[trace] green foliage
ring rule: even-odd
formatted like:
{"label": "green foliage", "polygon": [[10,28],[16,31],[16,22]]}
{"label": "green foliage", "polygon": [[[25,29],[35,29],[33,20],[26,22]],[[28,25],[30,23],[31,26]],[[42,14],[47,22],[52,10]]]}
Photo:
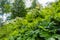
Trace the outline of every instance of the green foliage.
{"label": "green foliage", "polygon": [[11,9],[12,11],[12,17],[10,18],[22,17],[24,17],[26,14],[25,4],[24,4],[23,0],[15,0],[15,2],[13,4],[13,8]]}
{"label": "green foliage", "polygon": [[[28,11],[26,17],[23,18],[18,17],[9,21],[9,22],[8,21],[6,23],[4,23],[3,27],[0,28],[0,40],[60,40],[60,12],[58,12],[60,10],[59,7],[58,7],[60,2],[57,2],[58,4],[57,4],[58,6],[57,7],[55,3],[52,3],[50,7],[43,8],[42,10],[39,10],[40,9],[35,8],[31,10],[29,12]],[[53,4],[54,4],[54,5]],[[56,7],[55,7],[56,6]]]}
{"label": "green foliage", "polygon": [[1,0],[0,3],[0,7],[2,10],[2,14],[7,13],[11,11],[10,8],[10,2],[9,4],[8,0]]}
{"label": "green foliage", "polygon": [[11,12],[11,8],[10,4],[5,4],[4,7],[5,11],[4,9],[4,12],[7,13]]}
{"label": "green foliage", "polygon": [[33,0],[31,8],[35,8],[36,6],[36,0]]}

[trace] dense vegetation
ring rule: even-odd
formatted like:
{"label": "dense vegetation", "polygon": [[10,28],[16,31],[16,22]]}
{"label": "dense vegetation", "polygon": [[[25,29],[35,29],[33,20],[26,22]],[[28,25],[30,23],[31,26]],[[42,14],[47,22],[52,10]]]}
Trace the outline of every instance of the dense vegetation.
{"label": "dense vegetation", "polygon": [[[60,1],[57,2],[51,3],[47,7],[44,8],[40,8],[40,6],[35,6],[35,8],[32,8],[32,9],[24,9],[25,11],[22,10],[23,7],[21,6],[22,7],[21,10],[17,6],[20,6],[21,4],[20,5],[19,4],[18,5],[16,3],[14,7],[15,10],[14,11],[12,11],[12,16],[14,16],[14,17],[12,17],[12,19],[11,20],[4,23],[2,27],[0,27],[0,40],[60,40]],[[21,13],[25,13],[26,15],[22,17],[20,15],[22,15],[22,14],[19,14],[21,12]],[[14,16],[14,12],[16,13],[15,16]],[[17,2],[19,2],[18,0]],[[17,9],[17,11],[15,11]],[[19,17],[18,14],[19,14]],[[20,10],[18,11],[18,10]],[[15,19],[14,18],[15,17]],[[16,1],[15,1],[16,2]],[[17,5],[17,6],[16,5]],[[16,8],[16,9],[15,8]],[[21,10],[22,10],[22,11]],[[28,11],[27,11],[28,10]],[[20,11],[20,12],[19,12]]]}

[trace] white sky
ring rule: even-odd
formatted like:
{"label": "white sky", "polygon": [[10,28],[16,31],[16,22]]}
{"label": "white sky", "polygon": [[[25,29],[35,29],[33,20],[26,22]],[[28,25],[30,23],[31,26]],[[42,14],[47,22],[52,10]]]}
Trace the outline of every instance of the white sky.
{"label": "white sky", "polygon": [[[36,0],[41,4],[43,5],[41,6],[46,6],[47,4],[45,3],[55,2],[55,0]],[[26,0],[26,7],[30,7],[31,5],[31,4],[30,0]]]}

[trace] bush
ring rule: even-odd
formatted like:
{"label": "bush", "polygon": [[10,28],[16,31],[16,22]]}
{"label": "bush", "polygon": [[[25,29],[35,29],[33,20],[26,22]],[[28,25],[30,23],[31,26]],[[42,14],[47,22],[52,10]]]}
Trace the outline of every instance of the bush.
{"label": "bush", "polygon": [[[0,28],[0,40],[60,40],[60,24],[59,26],[60,22],[60,13],[57,13],[54,8],[47,8],[49,7],[42,9],[43,10],[33,9],[32,11],[28,12],[25,18],[21,18],[17,17],[16,19],[11,20],[8,22],[4,23],[3,27]],[[51,11],[51,9],[52,9],[52,10]]]}

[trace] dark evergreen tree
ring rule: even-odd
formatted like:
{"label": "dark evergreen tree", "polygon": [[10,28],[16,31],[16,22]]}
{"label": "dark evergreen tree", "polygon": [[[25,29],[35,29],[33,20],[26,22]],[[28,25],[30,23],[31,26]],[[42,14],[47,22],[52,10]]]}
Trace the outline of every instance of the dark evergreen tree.
{"label": "dark evergreen tree", "polygon": [[14,4],[13,2],[12,14],[11,18],[22,17],[24,17],[26,14],[25,4],[24,4],[23,0],[15,0]]}

